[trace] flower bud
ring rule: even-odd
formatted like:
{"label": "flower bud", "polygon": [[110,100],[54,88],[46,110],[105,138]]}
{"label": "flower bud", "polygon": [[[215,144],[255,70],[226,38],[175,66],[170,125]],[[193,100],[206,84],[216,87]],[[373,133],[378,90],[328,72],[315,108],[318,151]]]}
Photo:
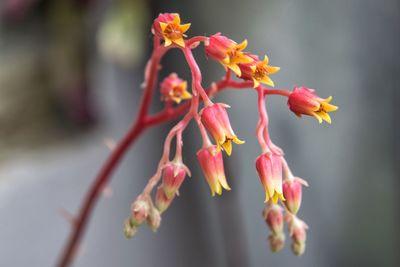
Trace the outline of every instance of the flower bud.
{"label": "flower bud", "polygon": [[273,253],[278,252],[283,249],[285,242],[285,235],[283,232],[278,234],[273,234],[269,235],[268,239],[270,244],[270,248]]}
{"label": "flower bud", "polygon": [[282,189],[282,167],[281,156],[271,153],[266,153],[259,156],[256,160],[256,168],[260,178],[262,184],[265,190],[266,195],[265,202],[268,202],[271,198],[274,203],[277,203],[278,199],[285,200],[283,196]]}
{"label": "flower bud", "polygon": [[174,196],[170,198],[167,197],[163,188],[161,187],[160,186],[157,190],[156,194],[156,198],[155,202],[156,206],[160,213],[162,213],[169,207],[172,202],[174,198]]}
{"label": "flower bud", "polygon": [[253,59],[241,51],[247,47],[247,40],[244,40],[242,43],[238,44],[234,41],[224,36],[219,33],[209,36],[208,42],[205,43],[205,50],[207,57],[211,58],[221,63],[224,67],[232,70],[235,74],[239,76],[241,75],[241,71],[238,65],[240,63],[244,64],[249,63],[253,61]]}
{"label": "flower bud", "polygon": [[181,24],[180,18],[179,14],[175,13],[163,13],[158,16],[154,21],[152,27],[152,33],[164,39],[165,43],[163,45],[168,46],[174,43],[184,48],[185,44],[183,37],[187,36],[184,34],[190,27],[191,23],[185,24]]}
{"label": "flower bud", "polygon": [[226,180],[224,169],[222,152],[217,150],[217,146],[213,146],[207,147],[200,149],[197,153],[197,157],[202,170],[204,175],[205,176],[211,190],[212,196],[216,193],[221,196],[222,192],[222,188],[229,191],[230,188]]}
{"label": "flower bud", "polygon": [[305,243],[299,243],[293,242],[291,245],[292,252],[297,256],[302,256],[300,255],[304,254],[306,245]]}
{"label": "flower bud", "polygon": [[138,198],[131,206],[131,223],[136,226],[141,225],[147,218],[150,210],[150,206],[147,200],[140,198]]}
{"label": "flower bud", "polygon": [[232,129],[226,109],[227,105],[221,103],[217,103],[204,107],[200,113],[201,115],[201,121],[210,134],[212,135],[217,145],[218,151],[222,145],[222,147],[228,155],[231,155],[232,149],[232,141],[237,144],[243,144],[244,142],[237,138],[237,137]]}
{"label": "flower bud", "polygon": [[288,105],[290,110],[300,117],[303,115],[307,115],[315,117],[321,124],[323,120],[330,124],[331,120],[329,113],[338,109],[338,107],[328,103],[331,102],[332,98],[331,96],[325,99],[321,98],[314,93],[315,90],[304,87],[295,87],[291,93],[288,98]]}
{"label": "flower bud", "polygon": [[264,209],[263,213],[264,219],[272,233],[276,235],[283,233],[284,219],[283,213],[283,209],[280,205],[271,203]]}
{"label": "flower bud", "polygon": [[186,176],[187,169],[183,164],[179,164],[171,162],[170,161],[163,169],[162,184],[161,186],[164,191],[165,195],[168,199],[173,198],[178,191],[184,180]]}
{"label": "flower bud", "polygon": [[169,76],[164,79],[160,86],[160,90],[162,95],[162,99],[165,101],[173,101],[177,103],[178,104],[183,100],[189,99],[193,97],[192,96],[187,90],[187,82],[184,80],[180,79],[176,73],[171,73]]}
{"label": "flower bud", "polygon": [[136,234],[137,230],[137,226],[136,226],[131,223],[131,219],[127,219],[124,224],[124,234],[127,239],[129,239],[133,237]]}
{"label": "flower bud", "polygon": [[289,215],[288,223],[289,227],[289,232],[291,236],[293,242],[291,247],[294,254],[299,256],[303,254],[305,250],[306,235],[306,231],[309,227],[304,222],[293,215]]}
{"label": "flower bud", "polygon": [[150,229],[154,232],[156,232],[160,226],[161,222],[161,216],[159,210],[155,209],[157,208],[152,208],[147,219],[147,223]]}
{"label": "flower bud", "polygon": [[294,179],[286,179],[283,183],[283,195],[285,199],[284,203],[286,207],[289,211],[290,212],[295,215],[298,211],[300,207],[302,198],[302,185],[306,185],[307,187],[307,183],[303,180],[299,178],[295,177]]}

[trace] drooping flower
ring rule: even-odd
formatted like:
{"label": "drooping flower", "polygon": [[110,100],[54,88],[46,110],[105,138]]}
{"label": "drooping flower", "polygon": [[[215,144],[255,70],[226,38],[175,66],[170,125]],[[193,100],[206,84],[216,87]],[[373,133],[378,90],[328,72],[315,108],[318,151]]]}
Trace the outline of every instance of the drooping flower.
{"label": "drooping flower", "polygon": [[264,219],[272,233],[276,235],[283,233],[284,220],[283,209],[280,205],[272,203],[269,202],[266,206],[263,211],[263,215]]}
{"label": "drooping flower", "polygon": [[289,211],[290,212],[295,215],[298,211],[300,207],[302,198],[302,185],[308,186],[307,182],[297,177],[292,178],[294,179],[286,179],[283,183],[283,195],[285,199],[284,203],[286,207]]}
{"label": "drooping flower", "polygon": [[270,59],[265,55],[264,59],[260,60],[257,56],[253,55],[249,55],[255,60],[251,63],[247,64],[240,64],[239,66],[241,70],[241,74],[240,78],[247,80],[253,80],[253,87],[256,88],[262,83],[273,87],[274,83],[269,76],[279,71],[281,67],[272,66],[268,65]]}
{"label": "drooping flower", "polygon": [[150,208],[150,206],[147,200],[142,198],[138,198],[135,202],[132,203],[131,208],[131,218],[130,220],[132,224],[137,226],[142,224],[147,218],[149,214]]}
{"label": "drooping flower", "polygon": [[222,192],[222,188],[229,191],[231,189],[227,183],[225,174],[224,169],[222,152],[215,146],[205,147],[201,149],[197,152],[197,157],[202,170],[204,175],[205,176],[211,190],[212,196],[216,193],[221,196]]}
{"label": "drooping flower", "polygon": [[241,71],[238,64],[245,64],[253,62],[254,59],[244,53],[243,51],[247,46],[247,40],[244,40],[242,43],[238,44],[234,41],[218,33],[209,37],[208,41],[205,45],[205,51],[207,56],[221,63],[224,67],[232,70],[235,74],[239,76],[241,75]]}
{"label": "drooping flower", "polygon": [[186,37],[185,33],[190,27],[190,23],[185,24],[181,24],[180,16],[176,13],[163,13],[158,16],[154,21],[152,30],[154,34],[164,39],[164,46],[168,46],[174,43],[182,47],[185,47],[184,37]]}
{"label": "drooping flower", "polygon": [[275,203],[277,203],[278,199],[285,200],[283,195],[282,188],[282,167],[281,156],[271,153],[265,153],[261,155],[256,159],[256,168],[260,178],[262,184],[266,193],[265,202],[269,201],[271,199]]}
{"label": "drooping flower", "polygon": [[288,219],[289,232],[293,242],[292,243],[291,247],[294,254],[298,256],[302,255],[304,253],[306,244],[306,231],[308,227],[306,223],[295,216],[294,215],[290,215],[289,214]]}
{"label": "drooping flower", "polygon": [[226,109],[227,105],[220,103],[216,103],[205,107],[200,113],[201,115],[201,121],[205,127],[212,136],[217,144],[218,152],[221,146],[229,156],[231,155],[232,149],[232,141],[237,144],[243,144],[244,142],[237,137],[232,129]]}
{"label": "drooping flower", "polygon": [[331,120],[329,112],[335,111],[339,108],[331,104],[332,96],[325,99],[321,98],[314,93],[315,90],[304,87],[295,87],[291,93],[288,98],[288,105],[291,111],[295,113],[297,116],[301,117],[301,115],[307,115],[315,117],[321,124],[323,120],[330,124]]}
{"label": "drooping flower", "polygon": [[177,103],[178,104],[183,100],[191,99],[192,95],[187,91],[187,81],[183,80],[175,73],[171,73],[169,76],[164,79],[160,86],[160,90],[162,95],[162,99],[165,101],[171,101],[171,100]]}
{"label": "drooping flower", "polygon": [[164,191],[166,197],[169,198],[173,198],[178,191],[183,182],[185,178],[187,173],[190,177],[190,173],[186,167],[183,163],[182,163],[171,162],[167,163],[163,169],[162,178],[162,183],[161,187]]}

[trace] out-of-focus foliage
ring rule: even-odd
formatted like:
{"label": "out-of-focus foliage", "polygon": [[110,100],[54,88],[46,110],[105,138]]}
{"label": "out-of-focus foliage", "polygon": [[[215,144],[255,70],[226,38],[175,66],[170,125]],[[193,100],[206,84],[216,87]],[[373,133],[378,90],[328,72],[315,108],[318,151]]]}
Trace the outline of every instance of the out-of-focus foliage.
{"label": "out-of-focus foliage", "polygon": [[120,0],[115,2],[108,12],[100,27],[98,34],[98,44],[99,50],[103,57],[112,62],[124,65],[131,65],[138,62],[142,58],[144,47],[147,43],[146,36],[149,36],[148,31],[144,26],[148,19],[148,8],[146,2],[143,0]]}

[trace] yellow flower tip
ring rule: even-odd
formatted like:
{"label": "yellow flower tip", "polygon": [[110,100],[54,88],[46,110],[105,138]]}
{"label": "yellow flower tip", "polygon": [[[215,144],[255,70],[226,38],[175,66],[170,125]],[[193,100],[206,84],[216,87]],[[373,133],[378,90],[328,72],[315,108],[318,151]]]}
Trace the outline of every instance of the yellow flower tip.
{"label": "yellow flower tip", "polygon": [[188,24],[184,24],[180,26],[181,32],[184,33],[188,31],[191,25],[191,23],[186,23]]}
{"label": "yellow flower tip", "polygon": [[265,54],[264,59],[262,62],[263,64],[268,65],[269,61],[269,59],[267,55],[266,56]]}
{"label": "yellow flower tip", "polygon": [[280,71],[281,68],[276,66],[266,66],[266,69],[269,74],[274,74]]}
{"label": "yellow flower tip", "polygon": [[270,198],[268,193],[265,189],[265,198],[264,203],[267,203],[268,202]]}
{"label": "yellow flower tip", "polygon": [[245,141],[243,140],[238,139],[240,138],[235,137],[232,141],[236,144],[240,145],[245,143]]}
{"label": "yellow flower tip", "polygon": [[175,97],[174,96],[170,98],[175,102],[175,103],[180,104],[180,103],[182,99],[183,98]]}
{"label": "yellow flower tip", "polygon": [[168,24],[162,22],[158,23],[160,24],[160,27],[163,32],[164,32],[168,25]]}
{"label": "yellow flower tip", "polygon": [[180,17],[178,13],[172,13],[172,14],[174,17],[173,22],[176,24],[180,24],[181,20],[180,21]]}
{"label": "yellow flower tip", "polygon": [[279,199],[282,199],[280,200],[285,201],[284,197],[282,196],[284,195],[275,191],[274,192],[274,193],[272,197],[271,196],[271,200],[272,200],[274,204],[277,204]]}
{"label": "yellow flower tip", "polygon": [[320,124],[323,122],[322,118],[316,113],[314,112],[312,115],[317,119]]}
{"label": "yellow flower tip", "polygon": [[322,119],[323,120],[327,122],[329,124],[331,124],[331,118],[329,114],[325,112],[321,111],[323,112],[321,112],[318,114]]}
{"label": "yellow flower tip", "polygon": [[181,38],[173,40],[174,43],[182,47],[185,47],[185,42],[183,38]]}
{"label": "yellow flower tip", "polygon": [[261,82],[268,85],[272,87],[274,87],[274,83],[270,77],[268,76],[264,76],[261,80]]}
{"label": "yellow flower tip", "polygon": [[333,105],[326,102],[322,102],[321,104],[323,108],[323,110],[325,110],[327,112],[332,112],[338,110],[338,106]]}
{"label": "yellow flower tip", "polygon": [[167,47],[172,44],[172,41],[170,39],[166,38],[165,39],[164,46]]}
{"label": "yellow flower tip", "polygon": [[232,153],[232,145],[231,140],[226,140],[226,141],[221,144],[221,145],[228,156],[230,156]]}
{"label": "yellow flower tip", "polygon": [[260,82],[254,78],[253,79],[253,88],[257,88],[260,84]]}
{"label": "yellow flower tip", "polygon": [[231,70],[239,77],[241,76],[241,71],[238,65],[236,64],[225,64],[227,68],[228,67]]}
{"label": "yellow flower tip", "polygon": [[240,51],[244,50],[247,46],[248,44],[248,42],[246,38],[245,40],[243,40],[240,44],[236,45],[236,49],[238,49]]}

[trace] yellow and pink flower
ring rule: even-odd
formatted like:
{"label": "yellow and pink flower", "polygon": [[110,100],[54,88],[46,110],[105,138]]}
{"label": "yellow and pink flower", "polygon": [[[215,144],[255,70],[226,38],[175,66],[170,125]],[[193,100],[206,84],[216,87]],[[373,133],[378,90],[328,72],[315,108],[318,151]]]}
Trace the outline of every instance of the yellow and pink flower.
{"label": "yellow and pink flower", "polygon": [[220,103],[215,103],[217,104],[212,104],[202,109],[201,113],[201,121],[205,127],[212,136],[217,144],[217,150],[219,151],[222,146],[227,155],[231,155],[232,151],[232,142],[238,144],[242,144],[245,142],[238,138],[232,129],[226,109],[227,105]]}
{"label": "yellow and pink flower", "polygon": [[216,193],[221,196],[222,192],[222,189],[231,190],[227,182],[224,170],[223,158],[222,153],[217,147],[218,146],[212,145],[214,146],[205,147],[199,150],[197,154],[198,161],[205,177],[209,185],[211,191],[212,197]]}
{"label": "yellow and pink flower", "polygon": [[171,45],[173,43],[177,44],[178,46],[185,47],[184,37],[186,37],[185,33],[190,27],[190,23],[185,24],[181,24],[180,16],[176,13],[162,13],[154,20],[152,28],[153,33],[163,39],[164,39],[164,45],[167,46]]}
{"label": "yellow and pink flower", "polygon": [[304,87],[295,87],[291,94],[289,95],[288,99],[288,103],[289,109],[293,112],[298,116],[305,115],[313,116],[321,123],[325,121],[330,124],[331,122],[331,116],[327,113],[335,111],[339,108],[331,104],[332,96],[325,99],[321,98],[314,93],[315,90]]}
{"label": "yellow and pink flower", "polygon": [[271,153],[265,153],[261,155],[256,159],[256,168],[265,191],[266,196],[265,198],[265,202],[271,200],[275,203],[277,203],[278,199],[285,200],[282,190],[282,165],[281,156]]}
{"label": "yellow and pink flower", "polygon": [[245,64],[253,62],[253,58],[252,58],[242,51],[247,47],[247,40],[244,40],[242,43],[238,44],[234,41],[218,33],[209,37],[209,38],[205,45],[205,51],[207,56],[221,63],[224,67],[229,69],[233,71],[236,75],[241,76],[241,71],[238,64]]}
{"label": "yellow and pink flower", "polygon": [[191,92],[190,94],[187,90],[187,81],[184,80],[178,77],[177,73],[172,73],[164,79],[160,86],[160,90],[162,95],[162,99],[165,101],[173,101],[177,103],[178,104],[183,100],[191,99],[192,97]]}
{"label": "yellow and pink flower", "polygon": [[265,55],[264,59],[260,60],[257,55],[248,55],[254,59],[253,63],[247,64],[240,64],[239,66],[241,70],[241,75],[238,77],[248,80],[252,80],[254,88],[258,87],[261,83],[274,87],[274,83],[269,76],[276,73],[280,70],[280,67],[272,66],[268,65],[269,63],[269,58]]}

